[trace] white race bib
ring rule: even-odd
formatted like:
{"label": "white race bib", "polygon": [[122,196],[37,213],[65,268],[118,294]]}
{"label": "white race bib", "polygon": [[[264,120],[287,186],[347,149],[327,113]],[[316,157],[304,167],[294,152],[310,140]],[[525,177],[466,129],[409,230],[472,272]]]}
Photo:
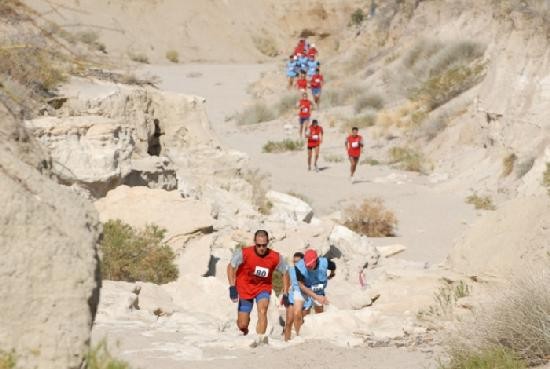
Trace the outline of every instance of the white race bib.
{"label": "white race bib", "polygon": [[319,135],[312,135],[312,140],[318,140],[319,139]]}
{"label": "white race bib", "polygon": [[322,291],[324,288],[324,284],[315,284],[317,285],[313,285],[311,289],[313,289],[311,290],[315,292]]}
{"label": "white race bib", "polygon": [[359,142],[352,142],[351,145],[352,148],[356,148],[359,147]]}
{"label": "white race bib", "polygon": [[314,82],[319,83],[320,81],[320,79],[318,78],[314,80],[316,81]]}
{"label": "white race bib", "polygon": [[309,112],[309,108],[305,107],[303,109],[302,107],[302,112],[305,113]]}
{"label": "white race bib", "polygon": [[267,268],[259,266],[256,266],[255,268],[254,275],[255,275],[262,278],[267,278],[269,274],[269,270]]}

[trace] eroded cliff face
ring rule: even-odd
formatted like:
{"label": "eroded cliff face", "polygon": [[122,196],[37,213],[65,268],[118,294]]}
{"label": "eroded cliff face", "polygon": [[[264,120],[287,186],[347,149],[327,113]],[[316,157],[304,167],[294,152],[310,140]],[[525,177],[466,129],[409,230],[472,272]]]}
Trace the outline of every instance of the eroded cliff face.
{"label": "eroded cliff face", "polygon": [[90,203],[81,198],[49,177],[48,156],[40,148],[37,142],[27,135],[24,128],[0,107],[0,199],[3,209],[0,215],[0,242],[2,253],[0,264],[0,310],[0,347],[7,351],[14,350],[19,367],[62,368],[80,368],[88,347],[91,328],[99,300],[100,281],[97,244],[100,231],[97,213]]}

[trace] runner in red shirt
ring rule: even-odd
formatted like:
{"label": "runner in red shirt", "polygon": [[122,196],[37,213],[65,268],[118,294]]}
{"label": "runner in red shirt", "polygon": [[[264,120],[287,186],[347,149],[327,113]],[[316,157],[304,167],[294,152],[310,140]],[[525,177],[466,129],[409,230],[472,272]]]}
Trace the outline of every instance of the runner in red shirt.
{"label": "runner in red shirt", "polygon": [[306,78],[306,74],[305,72],[301,72],[299,77],[296,82],[296,86],[300,91],[304,92],[307,90],[308,86],[308,82]]}
{"label": "runner in red shirt", "polygon": [[311,77],[310,85],[314,101],[317,107],[319,107],[321,91],[322,90],[322,86],[324,82],[324,78],[322,74],[321,75],[320,70],[318,67],[315,74]]}
{"label": "runner in red shirt", "polygon": [[[304,131],[304,124],[309,122],[311,114],[312,102],[308,98],[307,92],[302,93],[302,99],[300,99],[298,103],[299,113],[298,111],[300,128],[299,134],[299,138],[303,137]],[[306,124],[306,130],[309,126],[309,124]]]}
{"label": "runner in red shirt", "polygon": [[349,157],[350,163],[350,180],[352,180],[362,151],[363,145],[363,140],[362,136],[358,134],[358,128],[353,126],[351,135],[346,138],[345,145]]}
{"label": "runner in red shirt", "polygon": [[238,315],[237,324],[240,331],[247,336],[250,316],[255,299],[258,309],[258,319],[256,330],[258,336],[251,346],[255,347],[262,344],[267,343],[266,331],[268,322],[267,314],[272,288],[272,280],[273,272],[277,270],[284,274],[283,279],[283,293],[287,294],[290,286],[285,260],[282,255],[268,247],[269,239],[267,231],[263,230],[257,230],[254,236],[254,245],[236,251],[227,267],[230,298],[234,303],[238,302]]}
{"label": "runner in red shirt", "polygon": [[306,51],[306,43],[305,39],[300,39],[295,49],[295,55],[300,54],[304,54]]}
{"label": "runner in red shirt", "polygon": [[317,119],[313,119],[311,125],[307,131],[306,136],[308,139],[308,171],[311,171],[311,166],[312,152],[315,151],[314,165],[314,169],[318,172],[318,168],[317,163],[319,155],[320,145],[322,144],[323,136],[323,128],[318,125]]}
{"label": "runner in red shirt", "polygon": [[316,48],[315,43],[312,43],[307,51],[307,55],[308,57],[313,55],[315,58],[318,54],[318,50]]}

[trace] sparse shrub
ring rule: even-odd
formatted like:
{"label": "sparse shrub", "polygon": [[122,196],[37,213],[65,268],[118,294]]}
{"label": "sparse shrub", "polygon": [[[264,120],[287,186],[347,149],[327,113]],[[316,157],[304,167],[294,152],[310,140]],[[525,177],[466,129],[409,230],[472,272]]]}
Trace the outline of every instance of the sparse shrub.
{"label": "sparse shrub", "polygon": [[459,299],[469,296],[471,293],[471,289],[469,285],[463,281],[453,282],[447,282],[446,280],[444,285],[433,295],[434,303],[425,310],[418,311],[417,318],[421,320],[426,320],[434,318],[444,318],[446,319],[450,317]]}
{"label": "sparse shrub", "polygon": [[274,271],[273,273],[272,280],[272,288],[276,295],[279,295],[283,290],[283,275],[282,273],[278,271]]}
{"label": "sparse shrub", "polygon": [[0,350],[0,369],[14,369],[16,365],[16,361],[15,356],[13,353],[9,352],[5,352]]}
{"label": "sparse shrub", "polygon": [[466,198],[466,203],[474,205],[475,209],[480,210],[480,209],[485,210],[495,210],[496,208],[493,203],[491,198],[488,196],[480,196],[474,193]]}
{"label": "sparse shrub", "polygon": [[358,233],[372,237],[390,237],[395,236],[395,232],[398,223],[394,213],[385,207],[383,201],[379,198],[375,198],[373,199],[367,199],[359,206],[352,206],[345,210],[343,216],[345,226]]}
{"label": "sparse shrub", "polygon": [[323,105],[325,105],[328,107],[334,107],[343,105],[345,102],[344,96],[341,90],[333,89],[331,89],[324,92],[323,93],[322,99]]}
{"label": "sparse shrub", "polygon": [[83,31],[76,34],[77,38],[79,41],[89,45],[93,45],[94,44],[98,41],[99,37],[98,33],[93,31]]}
{"label": "sparse shrub", "polygon": [[366,94],[358,97],[354,105],[354,109],[356,113],[362,112],[364,110],[368,108],[375,110],[381,110],[384,106],[384,99],[380,95],[376,94]]}
{"label": "sparse shrub", "polygon": [[360,161],[360,164],[365,165],[365,164],[368,165],[374,166],[382,164],[377,160],[375,159],[367,158]]}
{"label": "sparse shrub", "polygon": [[304,141],[298,140],[285,139],[281,141],[269,141],[263,146],[262,151],[266,153],[280,153],[290,151],[301,151],[304,147]]}
{"label": "sparse shrub", "polygon": [[[459,325],[455,335],[446,344],[451,360],[451,364],[464,362],[464,358],[474,356],[482,352],[495,349],[504,350],[512,357],[518,359],[531,366],[544,364],[550,355],[550,333],[549,328],[550,295],[547,290],[550,283],[550,274],[547,270],[534,268],[523,268],[525,275],[509,275],[505,284],[498,289],[485,304],[473,310],[474,314],[472,318]],[[463,367],[457,366],[450,366],[451,369]],[[496,365],[489,368],[502,368]]]}
{"label": "sparse shrub", "polygon": [[362,9],[358,8],[351,14],[350,20],[350,24],[356,26],[358,26],[364,21],[365,17],[364,11]]}
{"label": "sparse shrub", "polygon": [[377,116],[372,113],[368,113],[362,115],[351,118],[346,121],[342,124],[340,128],[341,132],[350,132],[352,127],[357,127],[360,129],[366,128],[374,126],[377,120]]}
{"label": "sparse shrub", "polygon": [[512,153],[503,158],[503,167],[502,176],[505,177],[509,176],[513,171],[517,157],[514,152]]}
{"label": "sparse shrub", "polygon": [[525,369],[526,365],[522,361],[518,359],[508,350],[498,347],[494,347],[486,349],[458,354],[452,356],[450,362],[446,365],[440,366],[440,369]]}
{"label": "sparse shrub", "polygon": [[390,160],[390,164],[398,164],[401,169],[409,171],[413,171],[423,173],[425,170],[424,166],[425,159],[422,153],[411,148],[403,147],[392,147],[389,152]]}
{"label": "sparse shrub", "polygon": [[174,63],[178,63],[179,61],[179,53],[175,50],[170,50],[166,52],[166,59],[171,62]]}
{"label": "sparse shrub", "polygon": [[323,156],[323,157],[325,161],[335,163],[343,162],[345,158],[344,157],[343,155],[333,154],[327,154]]}
{"label": "sparse shrub", "polygon": [[318,34],[316,32],[306,28],[303,28],[299,35],[300,38],[305,38],[315,36]]}
{"label": "sparse shrub", "polygon": [[269,57],[275,57],[279,55],[279,52],[276,45],[275,41],[270,37],[253,37],[252,39],[255,46],[261,53]]}
{"label": "sparse shrub", "polygon": [[149,64],[149,60],[147,56],[147,55],[140,53],[130,53],[129,56],[131,60],[138,63]]}
{"label": "sparse shrub", "polygon": [[128,363],[124,361],[114,358],[109,351],[107,347],[106,341],[102,340],[99,344],[89,350],[89,352],[86,358],[86,369],[131,369]]}
{"label": "sparse shrub", "polygon": [[282,115],[289,112],[294,110],[298,101],[298,96],[294,93],[288,93],[281,97],[276,106],[276,109],[279,115]]}
{"label": "sparse shrub", "polygon": [[473,67],[463,66],[454,67],[426,80],[419,88],[412,91],[410,98],[417,101],[422,101],[430,111],[435,109],[451,100],[465,91],[471,88],[479,82],[484,74],[484,68],[481,64]]}
{"label": "sparse shrub", "polygon": [[521,178],[527,174],[532,168],[535,162],[535,158],[534,157],[530,157],[525,159],[517,164],[517,178]]}
{"label": "sparse shrub", "polygon": [[155,225],[148,225],[143,229],[139,231],[119,220],[109,220],[104,226],[103,238],[100,247],[103,254],[102,263],[102,274],[104,279],[112,280],[153,282],[158,284],[167,283],[174,280],[178,277],[178,269],[174,263],[175,255],[171,248],[166,244],[162,242],[166,231]]}
{"label": "sparse shrub", "polygon": [[269,187],[269,174],[263,173],[258,169],[253,170],[248,170],[243,176],[246,181],[251,185],[252,189],[252,202],[260,213],[266,215],[270,214],[273,205],[266,197],[267,192]]}
{"label": "sparse shrub", "polygon": [[546,163],[546,169],[544,173],[543,174],[543,182],[542,180],[543,185],[547,188],[549,196],[550,194],[550,163]]}
{"label": "sparse shrub", "polygon": [[236,115],[238,125],[244,125],[255,124],[272,120],[275,118],[275,114],[265,103],[261,102],[257,102],[252,105],[248,107],[242,112]]}

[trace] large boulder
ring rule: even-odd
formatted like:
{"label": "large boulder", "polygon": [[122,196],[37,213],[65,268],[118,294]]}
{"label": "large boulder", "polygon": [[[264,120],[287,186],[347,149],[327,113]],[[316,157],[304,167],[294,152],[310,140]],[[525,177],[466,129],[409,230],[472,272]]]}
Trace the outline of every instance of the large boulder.
{"label": "large boulder", "polygon": [[287,194],[274,191],[269,191],[266,195],[267,200],[271,202],[272,206],[272,218],[283,221],[288,224],[294,224],[297,222],[304,222],[309,223],[313,216],[313,209],[305,201]]}
{"label": "large boulder", "polygon": [[44,176],[36,168],[40,155],[31,155],[33,162],[23,162],[20,157],[29,157],[28,152],[38,152],[32,140],[22,143],[20,135],[6,132],[7,118],[0,116],[0,201],[2,208],[0,215],[0,243],[2,251],[0,262],[0,349],[9,351],[13,350],[16,354],[18,367],[25,368],[58,369],[81,368],[87,351],[91,328],[98,304],[100,279],[97,246],[100,230],[97,214],[92,205],[69,190]]}
{"label": "large boulder", "polygon": [[120,186],[110,191],[107,196],[96,201],[95,205],[99,213],[101,222],[105,222],[111,219],[118,219],[140,229],[148,224],[155,224],[167,230],[165,237],[167,242],[172,245],[185,241],[191,235],[198,232],[208,233],[212,231],[214,220],[211,215],[211,208],[203,202],[187,198],[183,198],[175,191],[170,192],[159,189],[152,189],[145,187],[136,187]]}

